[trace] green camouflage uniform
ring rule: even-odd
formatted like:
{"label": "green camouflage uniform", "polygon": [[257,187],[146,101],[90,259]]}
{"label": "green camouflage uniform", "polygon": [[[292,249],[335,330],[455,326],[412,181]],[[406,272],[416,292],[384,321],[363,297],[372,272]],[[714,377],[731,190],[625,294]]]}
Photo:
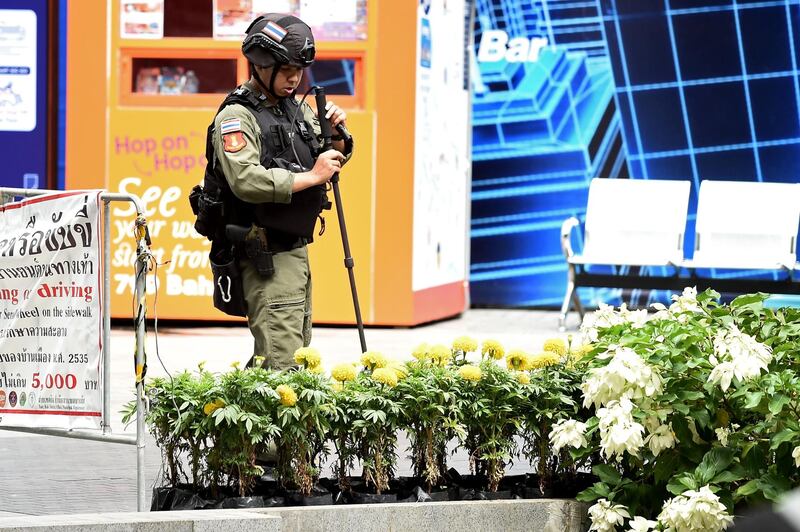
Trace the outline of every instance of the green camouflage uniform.
{"label": "green camouflage uniform", "polygon": [[[244,293],[248,309],[248,325],[254,337],[254,356],[264,356],[264,366],[274,369],[287,369],[295,365],[292,354],[299,348],[309,345],[311,338],[311,276],[306,245],[295,249],[274,254],[273,259],[275,273],[269,278],[261,277],[249,259],[240,259]],[[245,106],[234,104],[225,107],[216,117],[213,141],[215,152],[231,190],[239,199],[251,203],[287,203],[291,202],[294,172],[279,168],[268,169],[260,164],[261,146],[261,131],[253,114]],[[238,118],[241,122],[241,130],[247,145],[234,153],[224,151],[219,123],[228,118]],[[303,117],[312,127],[319,139],[321,134],[318,119],[309,105],[304,103],[302,109]],[[268,107],[274,105],[265,99],[261,104]],[[248,83],[248,89],[258,91]]]}

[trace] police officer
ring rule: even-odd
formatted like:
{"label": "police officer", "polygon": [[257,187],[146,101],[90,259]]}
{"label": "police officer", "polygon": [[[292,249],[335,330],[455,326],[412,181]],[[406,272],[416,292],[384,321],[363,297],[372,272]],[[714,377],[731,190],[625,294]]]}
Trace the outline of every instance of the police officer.
{"label": "police officer", "polygon": [[[233,205],[226,206],[239,217],[238,223],[252,227],[247,239],[257,239],[269,252],[272,272],[265,272],[251,255],[239,257],[248,324],[254,339],[254,360],[274,369],[287,369],[294,365],[293,354],[297,348],[309,345],[311,337],[311,278],[306,244],[311,241],[320,212],[327,202],[324,186],[349,158],[351,146],[334,135],[333,148],[320,153],[321,133],[317,116],[308,104],[299,102],[295,96],[305,69],[314,63],[315,47],[312,30],[300,19],[291,15],[269,14],[255,19],[248,28],[241,50],[249,63],[250,79],[231,93],[215,118],[213,138],[214,154],[235,199]],[[346,113],[329,101],[323,115],[334,127],[345,122]]]}

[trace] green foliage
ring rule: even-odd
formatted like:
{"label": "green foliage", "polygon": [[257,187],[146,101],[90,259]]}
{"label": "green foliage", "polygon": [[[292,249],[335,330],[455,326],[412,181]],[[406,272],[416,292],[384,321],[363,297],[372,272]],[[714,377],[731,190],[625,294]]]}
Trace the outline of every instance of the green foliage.
{"label": "green foliage", "polygon": [[[718,303],[719,294],[709,290],[696,296],[696,300],[684,293],[669,310],[665,308],[645,321],[633,322],[623,309],[608,316],[601,326],[585,332],[596,337],[595,349],[589,357],[587,371],[608,366],[610,356],[597,356],[622,346],[632,348],[647,365],[659,373],[663,386],[659,393],[646,397],[634,397],[633,419],[644,425],[647,437],[658,425],[668,425],[677,441],[674,447],[656,452],[646,443],[636,454],[626,453],[611,465],[595,466],[594,471],[601,481],[580,494],[579,500],[592,501],[603,498],[626,505],[632,514],[656,518],[667,499],[708,485],[730,512],[768,500],[774,500],[800,482],[791,451],[800,445],[800,428],[798,424],[800,380],[800,312],[796,309],[769,309],[764,306],[765,294],[752,294],[739,297],[726,306]],[[748,350],[763,349],[763,345],[772,350],[768,364],[755,370],[746,368],[755,358]],[[726,336],[731,330],[753,338],[733,342],[730,350],[742,349],[743,356],[725,354]],[[598,452],[604,445],[596,432],[586,452]],[[726,389],[721,378],[725,364],[730,364],[732,376]]]}
{"label": "green foliage", "polygon": [[[277,395],[267,381],[267,371],[259,369],[238,370],[217,376],[200,368],[196,373],[185,371],[171,378],[154,378],[147,383],[146,392],[149,404],[146,420],[151,433],[159,444],[167,472],[166,481],[173,486],[188,480],[196,489],[209,488],[215,496],[223,485],[245,496],[252,488],[254,479],[263,472],[255,463],[258,450],[280,431],[274,422]],[[126,406],[124,421],[129,421],[135,414],[135,401]],[[190,478],[182,469],[187,462],[191,470]]]}
{"label": "green foliage", "polygon": [[288,488],[300,490],[303,495],[310,495],[314,485],[319,477],[320,463],[326,452],[325,445],[331,426],[331,419],[334,409],[330,382],[326,376],[304,369],[295,371],[270,374],[276,387],[282,385],[288,386],[297,394],[297,402],[293,405],[278,405],[277,422],[281,432],[277,438],[278,460],[277,475],[282,485]]}
{"label": "green foliage", "polygon": [[457,391],[458,378],[452,370],[423,362],[408,363],[408,376],[399,382],[396,391],[401,413],[399,421],[402,428],[406,430],[410,441],[410,454],[415,475],[425,480],[428,490],[441,483],[443,473],[447,470],[446,459],[447,443],[457,436],[463,436],[461,405]]}
{"label": "green foliage", "polygon": [[524,405],[524,394],[521,386],[512,373],[491,360],[483,360],[480,365],[482,376],[477,382],[461,379],[457,390],[466,431],[463,435],[461,443],[469,453],[471,467],[476,474],[483,475],[487,477],[489,491],[496,491],[504,473],[505,467],[515,451],[515,437],[521,430],[522,420],[520,414]]}
{"label": "green foliage", "polygon": [[379,495],[389,489],[389,480],[394,476],[396,461],[397,432],[400,426],[400,406],[398,400],[399,395],[396,389],[375,380],[365,373],[361,373],[356,380],[345,383],[344,392],[351,395],[350,425],[352,433],[353,451],[360,459],[363,469],[362,475],[368,486],[372,486]]}
{"label": "green foliage", "polygon": [[554,454],[549,437],[554,424],[565,419],[586,419],[590,416],[589,412],[581,408],[580,385],[583,374],[582,364],[579,360],[580,353],[569,351],[558,363],[540,368],[531,371],[531,382],[523,388],[520,411],[522,422],[521,436],[524,443],[522,453],[532,466],[535,465],[539,480],[540,492],[547,493],[556,478],[575,477],[579,467],[590,462],[590,456],[573,457],[566,448]]}
{"label": "green foliage", "polygon": [[210,485],[215,492],[222,476],[227,476],[229,484],[236,484],[240,496],[244,496],[251,491],[255,479],[264,472],[255,462],[259,451],[269,439],[280,432],[275,422],[275,410],[277,403],[277,395],[266,379],[267,371],[259,368],[243,370],[237,369],[222,375],[205,392],[203,427],[210,443],[207,461],[215,475]]}
{"label": "green foliage", "polygon": [[[724,306],[712,290],[696,295],[687,290],[669,309],[662,307],[654,314],[604,308],[589,316],[582,330],[583,341],[548,343],[555,351],[531,357],[517,350],[515,370],[506,369],[499,344],[479,355],[476,342],[465,336],[457,340],[452,350],[443,345],[417,347],[414,362],[399,365],[371,352],[356,379],[334,382],[313,368],[287,372],[250,369],[214,374],[201,370],[148,381],[146,388],[149,405],[146,420],[161,449],[169,484],[187,482],[215,493],[224,488],[246,495],[262,472],[255,459],[272,444],[278,449],[277,478],[284,487],[310,494],[328,452],[336,450],[333,470],[344,490],[356,465],[361,463],[363,479],[380,494],[388,489],[396,468],[398,431],[406,431],[414,472],[429,488],[442,484],[447,467],[448,445],[455,443],[468,452],[472,471],[485,478],[488,490],[497,490],[507,464],[523,456],[536,471],[543,493],[558,480],[573,481],[579,471],[591,470],[598,480],[577,498],[588,502],[604,499],[623,506],[633,515],[656,519],[667,501],[690,490],[719,498],[730,514],[764,501],[773,501],[800,483],[800,309],[771,309],[764,306],[765,294],[745,295]],[[126,421],[135,414],[133,402],[126,407]]]}

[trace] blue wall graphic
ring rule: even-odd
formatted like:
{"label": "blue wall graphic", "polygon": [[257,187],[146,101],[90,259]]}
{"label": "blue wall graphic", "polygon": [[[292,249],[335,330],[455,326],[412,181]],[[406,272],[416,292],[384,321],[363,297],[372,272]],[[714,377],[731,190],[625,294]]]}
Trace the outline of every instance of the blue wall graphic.
{"label": "blue wall graphic", "polygon": [[567,216],[584,214],[589,180],[596,176],[616,177],[625,172],[625,157],[610,65],[602,39],[602,23],[595,2],[554,1],[478,0],[477,5],[475,44],[477,64],[473,81],[473,175],[471,243],[472,253],[470,278],[472,303],[478,305],[556,306],[563,299],[566,270],[558,239],[560,225]]}
{"label": "blue wall graphic", "polygon": [[[3,165],[0,175],[0,186],[24,188],[46,188],[48,121],[47,95],[48,77],[48,16],[57,16],[58,13],[49,14],[47,0],[6,0],[0,4],[0,9],[31,11],[35,14],[36,49],[34,62],[23,65],[19,63],[19,42],[26,29],[11,20],[0,20],[0,106],[6,114],[13,115],[15,108],[27,107],[32,100],[37,121],[31,130],[21,130],[0,125],[0,155]],[[15,94],[22,80],[35,74],[36,94]]]}
{"label": "blue wall graphic", "polygon": [[[564,296],[566,270],[559,246],[559,226],[568,215],[584,215],[589,180],[594,177],[626,177],[644,179],[685,179],[693,182],[686,250],[691,255],[697,190],[702,179],[796,182],[800,173],[800,87],[797,68],[800,43],[800,0],[746,2],[729,0],[522,0],[482,0],[478,2],[476,22],[473,133],[472,303],[490,306],[556,306]],[[514,62],[514,37],[548,40],[534,61]],[[497,59],[486,36],[497,36],[499,30],[509,35],[506,57],[499,61],[480,61],[482,44],[484,59]],[[583,299],[614,300],[620,291],[596,290],[582,292]],[[730,276],[738,273],[711,271],[711,275]]]}

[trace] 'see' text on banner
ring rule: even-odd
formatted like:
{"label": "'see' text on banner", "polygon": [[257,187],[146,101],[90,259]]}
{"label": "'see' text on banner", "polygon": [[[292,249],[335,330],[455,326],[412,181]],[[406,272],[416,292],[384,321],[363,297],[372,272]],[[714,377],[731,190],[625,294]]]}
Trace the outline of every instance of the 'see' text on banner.
{"label": "'see' text on banner", "polygon": [[0,426],[75,428],[100,428],[102,404],[101,360],[102,336],[99,190],[50,194],[0,206]]}

